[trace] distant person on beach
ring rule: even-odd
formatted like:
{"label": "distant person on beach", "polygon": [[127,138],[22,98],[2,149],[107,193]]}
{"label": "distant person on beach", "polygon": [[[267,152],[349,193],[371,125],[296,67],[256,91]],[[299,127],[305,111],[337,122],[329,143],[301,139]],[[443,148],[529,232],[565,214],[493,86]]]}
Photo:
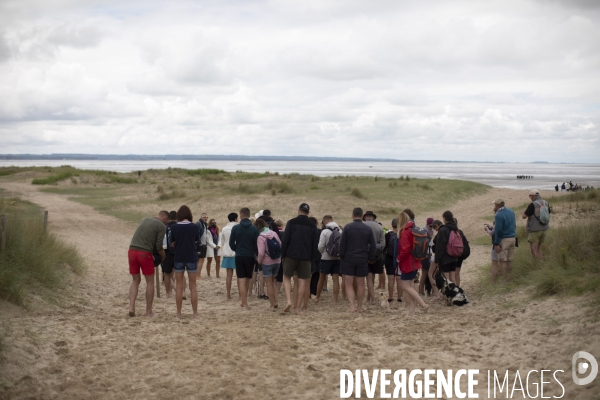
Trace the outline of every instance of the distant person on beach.
{"label": "distant person on beach", "polygon": [[219,236],[220,230],[215,219],[210,219],[208,225],[208,229],[206,237],[207,241],[206,240],[207,248],[206,255],[207,263],[206,267],[207,275],[210,279],[211,276],[210,271],[213,258],[215,259],[215,274],[218,279],[221,265],[221,256],[219,253],[221,247],[221,243],[219,241]]}
{"label": "distant person on beach", "polygon": [[[299,207],[297,217],[291,219],[287,222],[282,241],[282,252],[285,294],[287,303],[284,312],[289,312],[293,305],[295,314],[300,314],[300,309],[306,288],[307,280],[311,279],[311,269],[312,261],[317,257],[319,236],[316,225],[308,218],[310,208],[308,204],[302,203]],[[298,286],[294,288],[292,304],[291,280],[296,273],[298,281]]]}
{"label": "distant person on beach", "polygon": [[442,215],[444,224],[439,229],[435,241],[435,260],[440,270],[445,277],[455,283],[455,275],[458,258],[447,253],[447,246],[450,236],[450,232],[458,230],[456,225],[453,221],[453,215],[451,211],[445,211]]}
{"label": "distant person on beach", "polygon": [[407,213],[403,212],[397,216],[397,218],[400,235],[397,260],[401,275],[400,277],[402,285],[403,291],[406,295],[405,299],[407,300],[409,312],[413,313],[418,303],[426,313],[430,306],[424,302],[417,292],[414,287],[414,282],[418,270],[421,269],[421,262],[413,257],[411,252],[414,240],[411,228],[415,225]]}
{"label": "distant person on beach", "polygon": [[494,201],[494,211],[495,213],[493,242],[495,251],[498,253],[498,259],[502,275],[503,282],[507,282],[508,276],[512,269],[512,262],[514,255],[516,240],[516,221],[514,212],[510,209],[505,207],[505,203],[503,199],[499,198]]}
{"label": "distant person on beach", "polygon": [[559,188],[558,183],[555,187],[555,191],[558,192],[559,190]]}
{"label": "distant person on beach", "polygon": [[[259,231],[259,235],[257,241],[257,261],[262,267],[263,277],[265,281],[267,290],[267,296],[270,303],[270,308],[273,312],[278,306],[275,281],[276,276],[281,263],[281,241],[277,233],[269,229],[266,220],[260,218],[256,220],[255,225]],[[277,253],[276,247],[278,247],[279,252]]]}
{"label": "distant person on beach", "polygon": [[130,288],[130,294],[129,317],[135,317],[135,304],[141,280],[140,271],[144,275],[146,282],[146,316],[154,316],[152,309],[154,294],[154,278],[155,270],[153,253],[155,249],[160,256],[164,260],[166,257],[163,247],[163,240],[166,233],[165,226],[169,220],[169,211],[161,210],[156,217],[143,218],[140,222],[132,238],[128,251],[129,271],[132,276],[132,282]]}
{"label": "distant person on beach", "polygon": [[561,186],[561,191],[566,191],[566,184],[564,181]]}
{"label": "distant person on beach", "polygon": [[[373,234],[373,230],[362,221],[363,211],[361,208],[355,208],[352,213],[353,222],[347,224],[343,229],[340,244],[340,257],[346,293],[350,306],[350,312],[362,312],[362,304],[364,299],[365,283],[365,279],[369,273],[368,261],[374,258],[376,247],[375,238]],[[357,289],[355,294],[354,284],[356,284]],[[355,298],[357,302],[357,307],[355,307]]]}
{"label": "distant person on beach", "polygon": [[202,213],[200,218],[196,224],[199,231],[200,241],[197,249],[198,257],[198,266],[197,279],[201,279],[201,273],[203,266],[205,260],[207,255],[207,247],[208,221],[208,217],[207,213]]}
{"label": "distant person on beach", "polygon": [[[319,302],[323,288],[327,283],[328,276],[331,275],[333,279],[333,290],[334,304],[337,304],[340,289],[339,280],[341,269],[341,263],[339,255],[339,239],[341,239],[341,230],[338,224],[336,223],[331,215],[325,215],[322,220],[322,224],[323,228],[320,235],[318,249],[321,254],[320,272],[316,298]],[[337,247],[334,242],[336,236],[340,237],[337,241]],[[328,252],[328,247],[334,254]],[[330,238],[332,244],[330,247]],[[334,238],[330,237],[334,234]]]}
{"label": "distant person on beach", "polygon": [[248,207],[244,207],[239,210],[241,220],[239,224],[233,226],[229,240],[229,246],[235,253],[235,259],[237,279],[241,300],[241,306],[247,310],[249,309],[247,300],[248,296],[249,283],[252,277],[255,261],[255,256],[257,253],[257,241],[259,232],[250,219],[250,211]]}
{"label": "distant person on beach", "polygon": [[376,244],[376,249],[371,259],[369,260],[368,265],[367,289],[368,289],[367,301],[374,305],[376,299],[374,286],[375,276],[383,273],[383,250],[385,246],[385,235],[382,227],[376,220],[377,216],[371,211],[366,211],[362,217],[364,224],[372,230]]}
{"label": "distant person on beach", "polygon": [[233,274],[236,267],[235,264],[235,253],[229,245],[229,241],[231,234],[232,228],[237,225],[238,215],[237,213],[231,213],[227,216],[229,223],[221,230],[219,242],[222,244],[222,263],[221,267],[226,270],[226,285],[227,299],[231,301],[231,290]]}
{"label": "distant person on beach", "polygon": [[522,219],[527,219],[527,228],[528,236],[527,240],[530,245],[530,250],[533,257],[538,260],[542,259],[542,252],[541,247],[545,240],[546,232],[549,228],[549,224],[545,224],[540,221],[540,207],[548,207],[548,203],[540,197],[539,191],[534,189],[529,192],[529,197],[531,202],[522,215]]}
{"label": "distant person on beach", "polygon": [[171,297],[172,289],[172,283],[174,263],[174,251],[175,251],[172,239],[171,227],[177,223],[176,219],[177,217],[176,211],[171,211],[169,214],[169,220],[166,226],[166,232],[165,237],[163,240],[163,248],[165,252],[166,257],[162,260],[161,264],[161,268],[163,273],[163,277],[167,299]]}
{"label": "distant person on beach", "polygon": [[193,318],[198,318],[198,314],[197,310],[198,304],[198,294],[196,288],[196,276],[198,269],[198,257],[196,249],[200,239],[199,232],[193,221],[192,213],[188,206],[182,205],[177,212],[177,223],[171,229],[175,247],[174,266],[176,281],[176,296],[177,318],[181,318],[182,303],[185,283],[184,279],[184,274],[187,269],[188,276]]}

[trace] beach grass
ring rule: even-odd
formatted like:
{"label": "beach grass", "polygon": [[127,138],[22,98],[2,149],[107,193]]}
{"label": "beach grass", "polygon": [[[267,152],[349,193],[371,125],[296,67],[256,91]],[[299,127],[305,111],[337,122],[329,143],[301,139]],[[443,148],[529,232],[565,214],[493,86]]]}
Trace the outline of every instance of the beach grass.
{"label": "beach grass", "polygon": [[253,212],[267,208],[276,216],[285,220],[295,216],[299,203],[306,202],[311,206],[311,214],[318,216],[329,214],[343,223],[350,222],[352,208],[359,207],[368,210],[378,210],[378,219],[386,223],[396,216],[397,212],[405,208],[410,208],[417,213],[444,207],[448,207],[462,199],[485,193],[490,186],[466,181],[435,179],[419,179],[402,176],[398,178],[386,178],[366,176],[346,176],[324,177],[295,173],[290,174],[230,172],[219,170],[187,170],[170,168],[163,170],[146,170],[135,185],[122,185],[117,182],[106,182],[103,175],[78,169],[78,185],[66,179],[51,187],[44,187],[42,191],[60,194],[71,195],[71,199],[90,206],[99,212],[137,223],[141,217],[155,214],[159,209],[176,210],[183,204],[189,205],[194,213],[207,212],[224,222],[227,213],[236,212],[242,207],[249,207]]}
{"label": "beach grass", "polygon": [[478,274],[479,290],[503,293],[523,288],[531,288],[531,292],[534,297],[542,297],[554,295],[569,296],[576,296],[591,293],[600,299],[600,241],[600,220],[597,216],[588,220],[581,221],[576,224],[559,225],[550,229],[547,234],[547,240],[543,247],[544,259],[539,261],[534,260],[529,249],[529,245],[526,241],[527,233],[524,227],[519,227],[517,234],[520,246],[515,253],[510,283],[491,286],[490,268],[489,264],[479,268]]}
{"label": "beach grass", "polygon": [[74,247],[66,244],[50,232],[43,233],[43,217],[42,210],[34,204],[18,199],[6,198],[0,192],[0,213],[7,216],[6,248],[0,255],[0,298],[19,305],[26,305],[29,294],[35,293],[39,295],[46,291],[54,291],[61,292],[69,280],[68,272],[80,274],[84,271],[83,261]]}

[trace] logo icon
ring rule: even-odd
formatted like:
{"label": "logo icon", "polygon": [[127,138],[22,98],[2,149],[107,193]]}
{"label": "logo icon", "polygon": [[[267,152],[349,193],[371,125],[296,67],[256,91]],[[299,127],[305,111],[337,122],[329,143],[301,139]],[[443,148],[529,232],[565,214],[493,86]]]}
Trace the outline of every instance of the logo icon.
{"label": "logo icon", "polygon": [[[573,355],[572,362],[572,376],[573,380],[576,385],[586,385],[592,382],[596,377],[598,373],[598,364],[596,359],[589,353],[583,351],[579,351]],[[577,374],[582,375],[589,371],[589,375],[585,378],[579,378]],[[577,361],[581,359],[585,359],[587,361]]]}

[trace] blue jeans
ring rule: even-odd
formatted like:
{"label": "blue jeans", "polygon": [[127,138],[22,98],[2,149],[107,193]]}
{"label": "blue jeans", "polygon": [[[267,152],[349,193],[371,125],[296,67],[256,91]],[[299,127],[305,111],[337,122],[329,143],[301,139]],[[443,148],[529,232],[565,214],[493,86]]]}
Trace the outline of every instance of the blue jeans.
{"label": "blue jeans", "polygon": [[175,272],[185,272],[186,269],[189,273],[197,272],[197,263],[193,262],[194,263],[187,263],[175,262],[174,264],[174,268]]}

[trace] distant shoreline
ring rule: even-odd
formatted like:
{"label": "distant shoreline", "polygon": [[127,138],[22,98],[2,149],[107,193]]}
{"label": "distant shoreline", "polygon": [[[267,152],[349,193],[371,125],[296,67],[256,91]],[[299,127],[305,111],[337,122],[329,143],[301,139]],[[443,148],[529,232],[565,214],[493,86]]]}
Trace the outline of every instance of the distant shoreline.
{"label": "distant shoreline", "polygon": [[357,162],[394,162],[429,163],[471,163],[494,164],[566,164],[572,165],[577,164],[595,164],[593,163],[574,163],[541,161],[521,162],[469,161],[435,160],[406,160],[382,158],[326,157],[294,156],[272,156],[260,155],[256,156],[238,155],[141,155],[128,154],[126,155],[102,154],[94,154],[59,153],[55,154],[0,154],[0,160],[21,160],[36,161],[53,160],[58,161],[63,160],[67,161],[72,160],[105,160],[112,161],[116,160],[129,161],[208,161],[216,160],[227,161],[314,161]]}

